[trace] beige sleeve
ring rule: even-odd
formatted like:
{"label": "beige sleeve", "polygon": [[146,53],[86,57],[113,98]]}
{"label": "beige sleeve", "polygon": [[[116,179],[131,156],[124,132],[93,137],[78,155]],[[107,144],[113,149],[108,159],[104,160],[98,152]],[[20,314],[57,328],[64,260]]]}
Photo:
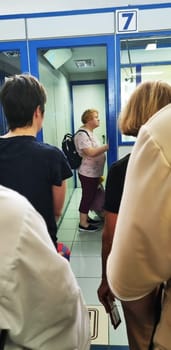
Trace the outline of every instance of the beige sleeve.
{"label": "beige sleeve", "polygon": [[[170,278],[171,274],[171,166],[167,160],[164,149],[158,144],[162,144],[162,140],[158,143],[154,139],[148,132],[147,127],[142,127],[129,162],[126,176],[124,190],[119,213],[111,252],[108,259],[107,266],[107,273],[109,284],[114,294],[119,298],[125,300],[133,300],[138,299],[147,294],[154,289],[156,285]],[[167,143],[167,148],[171,147],[171,136]]]}

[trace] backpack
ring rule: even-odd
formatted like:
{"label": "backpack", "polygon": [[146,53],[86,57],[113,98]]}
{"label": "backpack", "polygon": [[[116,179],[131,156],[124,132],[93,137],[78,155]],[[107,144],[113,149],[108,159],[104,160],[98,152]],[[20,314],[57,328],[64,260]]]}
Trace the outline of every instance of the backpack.
{"label": "backpack", "polygon": [[78,153],[76,149],[74,141],[74,137],[77,133],[81,132],[85,132],[89,137],[88,131],[87,133],[85,130],[80,129],[73,135],[70,133],[65,134],[62,143],[62,149],[66,156],[71,167],[71,169],[77,169],[81,164],[82,158]]}

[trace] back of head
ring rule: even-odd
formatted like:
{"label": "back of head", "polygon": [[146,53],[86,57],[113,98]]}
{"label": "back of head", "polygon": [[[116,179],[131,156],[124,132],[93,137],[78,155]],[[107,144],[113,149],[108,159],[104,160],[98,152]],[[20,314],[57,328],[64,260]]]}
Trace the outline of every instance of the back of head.
{"label": "back of head", "polygon": [[27,74],[22,74],[20,75],[15,75],[7,79],[2,88],[0,94],[0,98],[2,105],[7,121],[8,125],[11,130],[22,127],[32,125],[32,121],[34,112],[39,105],[43,113],[44,111],[44,106],[46,102],[46,93],[44,88],[36,78],[31,75]]}
{"label": "back of head", "polygon": [[119,127],[122,133],[126,135],[137,136],[139,130],[141,126],[147,122],[155,113],[168,104],[171,103],[171,86],[165,82],[159,81],[147,81],[138,85],[130,97],[127,103],[121,112],[119,116]]}

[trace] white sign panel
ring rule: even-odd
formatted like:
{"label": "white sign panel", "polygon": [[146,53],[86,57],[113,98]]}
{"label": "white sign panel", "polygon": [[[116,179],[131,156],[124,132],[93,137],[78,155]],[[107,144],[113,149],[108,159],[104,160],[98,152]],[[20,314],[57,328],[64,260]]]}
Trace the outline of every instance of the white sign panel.
{"label": "white sign panel", "polygon": [[116,32],[119,33],[127,33],[138,32],[138,11],[137,9],[133,9],[131,10],[120,10],[116,11]]}

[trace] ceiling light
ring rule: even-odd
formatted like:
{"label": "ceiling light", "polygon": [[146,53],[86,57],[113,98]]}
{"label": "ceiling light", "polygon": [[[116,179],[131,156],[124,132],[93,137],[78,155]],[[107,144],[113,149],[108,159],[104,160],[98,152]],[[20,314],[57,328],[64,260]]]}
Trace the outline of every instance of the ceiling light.
{"label": "ceiling light", "polygon": [[57,69],[63,65],[65,63],[72,57],[72,53],[71,49],[64,48],[66,49],[51,49],[44,53],[44,56],[49,63],[56,69]]}
{"label": "ceiling light", "polygon": [[74,60],[75,64],[76,64],[77,68],[85,68],[94,67],[95,65],[94,60],[92,59],[77,59],[79,60]]}
{"label": "ceiling light", "polygon": [[156,50],[157,46],[157,44],[155,43],[151,43],[147,44],[147,45],[145,49],[146,50]]}
{"label": "ceiling light", "polygon": [[3,54],[8,57],[19,57],[19,52],[17,51],[4,51]]}

